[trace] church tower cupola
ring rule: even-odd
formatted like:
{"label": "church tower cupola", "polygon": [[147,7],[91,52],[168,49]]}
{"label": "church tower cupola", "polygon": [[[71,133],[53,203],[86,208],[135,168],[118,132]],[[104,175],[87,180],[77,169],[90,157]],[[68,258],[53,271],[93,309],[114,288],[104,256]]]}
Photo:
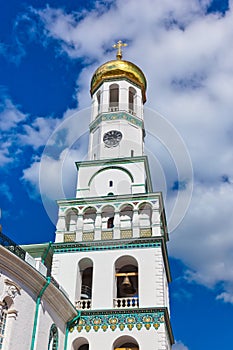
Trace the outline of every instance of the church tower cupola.
{"label": "church tower cupola", "polygon": [[122,59],[122,51],[121,47],[128,45],[120,41],[112,47],[117,48],[116,60],[112,60],[105,63],[98,68],[93,75],[91,81],[91,87],[90,91],[92,97],[103,82],[107,81],[124,79],[137,86],[141,90],[142,94],[142,100],[144,104],[146,101],[146,88],[147,84],[145,76],[140,68],[133,63]]}
{"label": "church tower cupola", "polygon": [[90,130],[89,155],[89,159],[93,160],[134,156],[142,156],[143,152],[145,131],[144,132],[143,110],[143,106],[146,100],[146,79],[141,69],[131,62],[122,59],[122,47],[128,45],[120,41],[112,47],[117,49],[116,59],[105,63],[98,68],[92,76],[90,92],[92,99],[92,108]]}

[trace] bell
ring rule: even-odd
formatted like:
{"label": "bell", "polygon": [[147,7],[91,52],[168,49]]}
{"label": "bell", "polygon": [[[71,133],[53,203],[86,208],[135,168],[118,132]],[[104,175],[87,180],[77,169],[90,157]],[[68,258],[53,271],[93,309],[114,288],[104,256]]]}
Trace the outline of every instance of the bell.
{"label": "bell", "polygon": [[124,278],[124,279],[121,285],[121,289],[123,293],[128,294],[134,294],[136,291],[132,284],[131,283],[129,277],[126,275]]}

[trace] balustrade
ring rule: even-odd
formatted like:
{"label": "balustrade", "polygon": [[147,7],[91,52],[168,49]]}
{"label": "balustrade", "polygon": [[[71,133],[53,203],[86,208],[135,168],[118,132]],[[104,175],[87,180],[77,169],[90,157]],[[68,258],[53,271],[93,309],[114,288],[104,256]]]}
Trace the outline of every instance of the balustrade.
{"label": "balustrade", "polygon": [[139,302],[138,297],[126,297],[124,298],[114,298],[114,308],[135,308],[139,307]]}
{"label": "balustrade", "polygon": [[79,300],[75,302],[75,307],[79,310],[86,310],[91,309],[91,304],[92,300],[90,299],[87,299],[83,300]]}

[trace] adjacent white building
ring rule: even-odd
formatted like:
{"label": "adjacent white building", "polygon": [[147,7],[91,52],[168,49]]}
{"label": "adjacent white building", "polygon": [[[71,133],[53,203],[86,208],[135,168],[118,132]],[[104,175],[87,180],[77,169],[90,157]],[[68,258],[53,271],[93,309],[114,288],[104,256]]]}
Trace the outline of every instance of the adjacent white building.
{"label": "adjacent white building", "polygon": [[[51,277],[47,277],[47,267],[40,260],[36,260],[21,248],[17,246],[1,233],[0,241],[1,240],[0,251],[0,350],[10,350],[15,349],[19,350],[64,349],[68,336],[69,321],[75,322],[79,314],[78,312],[56,282]],[[43,251],[47,251],[47,245],[43,245]]]}

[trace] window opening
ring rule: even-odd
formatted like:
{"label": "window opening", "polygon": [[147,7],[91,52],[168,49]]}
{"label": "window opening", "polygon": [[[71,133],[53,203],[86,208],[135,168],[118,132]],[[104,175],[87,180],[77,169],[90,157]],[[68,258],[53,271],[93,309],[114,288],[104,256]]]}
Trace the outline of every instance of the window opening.
{"label": "window opening", "polygon": [[114,226],[114,217],[110,217],[107,222],[107,228],[113,228]]}
{"label": "window opening", "polygon": [[129,106],[129,112],[134,114],[135,110],[135,102],[136,90],[134,88],[130,87],[129,90],[128,100]]}
{"label": "window opening", "polygon": [[53,324],[50,329],[49,338],[48,350],[57,350],[58,348],[58,332],[57,328],[55,324]]}
{"label": "window opening", "polygon": [[77,349],[80,350],[89,350],[89,344],[85,344],[81,346]]}
{"label": "window opening", "polygon": [[100,92],[98,92],[97,95],[98,111],[99,114],[100,111]]}
{"label": "window opening", "polygon": [[119,86],[117,84],[113,84],[110,86],[109,103],[109,107],[110,111],[115,111],[119,109]]}
{"label": "window opening", "polygon": [[82,274],[82,278],[81,295],[81,300],[90,299],[91,299],[92,295],[92,285],[93,271],[93,267],[89,267],[85,269]]}
{"label": "window opening", "polygon": [[113,181],[111,179],[109,182],[109,187],[113,187]]}

